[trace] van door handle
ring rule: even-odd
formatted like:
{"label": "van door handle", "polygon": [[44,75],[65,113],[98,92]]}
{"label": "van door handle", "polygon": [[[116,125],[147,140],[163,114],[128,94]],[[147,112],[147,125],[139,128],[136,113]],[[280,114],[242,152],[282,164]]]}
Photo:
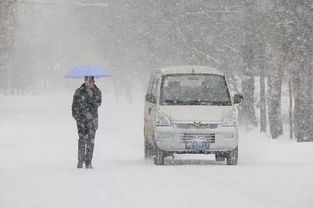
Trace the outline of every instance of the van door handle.
{"label": "van door handle", "polygon": [[150,107],[148,113],[150,114],[152,110]]}

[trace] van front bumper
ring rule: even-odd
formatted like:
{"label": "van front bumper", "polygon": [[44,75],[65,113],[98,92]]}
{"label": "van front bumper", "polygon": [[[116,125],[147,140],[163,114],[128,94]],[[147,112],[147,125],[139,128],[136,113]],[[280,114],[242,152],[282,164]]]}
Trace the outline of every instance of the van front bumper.
{"label": "van front bumper", "polygon": [[189,129],[177,128],[174,126],[157,126],[155,130],[155,143],[161,150],[169,152],[180,153],[206,153],[230,151],[238,146],[238,132],[237,127],[224,127],[220,124],[217,128],[213,129]]}

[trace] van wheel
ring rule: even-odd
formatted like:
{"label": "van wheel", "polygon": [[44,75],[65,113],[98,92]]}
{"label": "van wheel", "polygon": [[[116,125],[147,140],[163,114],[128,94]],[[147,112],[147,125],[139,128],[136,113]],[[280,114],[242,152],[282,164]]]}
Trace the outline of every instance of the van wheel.
{"label": "van wheel", "polygon": [[153,155],[153,149],[152,145],[147,142],[145,138],[144,143],[144,158],[146,159],[150,159]]}
{"label": "van wheel", "polygon": [[157,147],[155,147],[155,151],[154,162],[155,165],[164,165],[164,162],[165,152],[160,149]]}
{"label": "van wheel", "polygon": [[238,145],[237,147],[229,152],[226,158],[227,158],[227,165],[237,165],[238,159]]}
{"label": "van wheel", "polygon": [[216,153],[215,154],[215,160],[219,162],[221,162],[225,161],[225,157],[223,153],[218,152]]}

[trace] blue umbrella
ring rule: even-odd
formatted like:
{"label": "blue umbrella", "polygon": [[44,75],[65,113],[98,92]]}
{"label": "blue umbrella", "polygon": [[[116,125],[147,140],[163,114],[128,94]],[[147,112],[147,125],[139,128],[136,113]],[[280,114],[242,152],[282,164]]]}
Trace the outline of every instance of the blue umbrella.
{"label": "blue umbrella", "polygon": [[87,76],[102,77],[107,77],[111,76],[109,72],[104,69],[103,67],[90,65],[84,65],[82,66],[78,66],[71,69],[64,77],[65,78],[79,78]]}

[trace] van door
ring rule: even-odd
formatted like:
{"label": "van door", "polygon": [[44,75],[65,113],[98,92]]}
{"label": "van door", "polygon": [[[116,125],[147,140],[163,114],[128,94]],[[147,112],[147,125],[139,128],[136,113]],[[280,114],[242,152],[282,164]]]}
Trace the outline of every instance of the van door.
{"label": "van door", "polygon": [[153,139],[154,133],[155,123],[157,108],[158,99],[159,87],[160,80],[159,77],[155,76],[150,80],[150,85],[152,86],[149,86],[148,91],[145,97],[145,137],[149,143],[153,143]]}

